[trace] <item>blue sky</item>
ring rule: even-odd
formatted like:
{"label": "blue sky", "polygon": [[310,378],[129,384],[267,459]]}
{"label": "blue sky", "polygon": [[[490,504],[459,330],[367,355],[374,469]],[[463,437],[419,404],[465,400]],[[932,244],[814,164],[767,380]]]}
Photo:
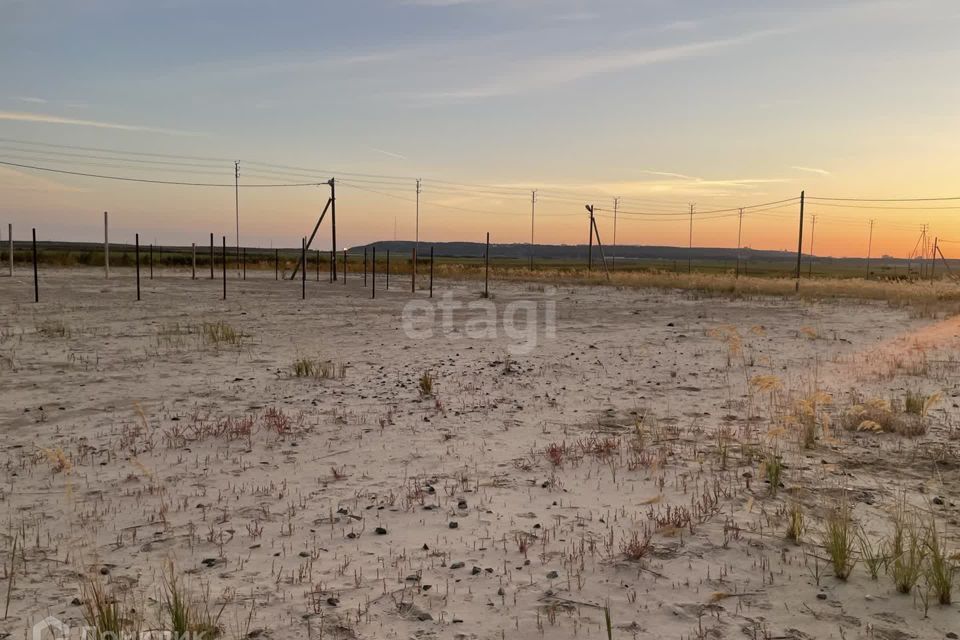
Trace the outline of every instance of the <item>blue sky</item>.
{"label": "blue sky", "polygon": [[[942,0],[835,2],[669,2],[665,0],[362,0],[350,2],[306,2],[77,0],[72,2],[0,0],[0,138],[182,156],[248,159],[335,171],[422,177],[512,187],[611,199],[616,195],[636,211],[655,198],[664,206],[725,207],[788,198],[803,189],[826,195],[953,195],[958,167],[958,89],[960,5]],[[232,213],[232,194],[122,186],[8,168],[0,171],[0,218],[43,220],[54,229],[86,234],[84,216],[110,207],[127,211],[126,228],[150,225],[153,232],[181,242],[193,222],[206,231]],[[426,181],[421,237],[466,239],[489,227],[504,241],[528,240],[527,204],[472,194],[431,191]],[[316,194],[244,194],[250,242],[295,242],[315,206]],[[355,224],[344,223],[346,242],[369,242],[400,217],[401,235],[410,235],[408,201],[357,190]],[[575,205],[543,199],[544,214],[556,213],[556,225],[544,225],[542,241],[581,241]],[[838,244],[856,216],[886,216],[878,227],[880,246],[917,222],[905,214],[847,212],[835,219]],[[778,218],[755,221],[753,244],[782,249],[792,235]],[[624,241],[683,242],[687,229],[681,224],[653,226]],[[710,235],[717,222],[703,225],[695,245],[725,244],[730,238]],[[503,215],[485,218],[442,206],[501,211]],[[923,220],[949,226],[948,214],[932,212]],[[824,242],[829,246],[831,211],[823,211]],[[110,167],[113,173],[142,176],[149,172]],[[162,219],[144,220],[163,201]],[[380,185],[380,190],[398,195],[404,190]]]}

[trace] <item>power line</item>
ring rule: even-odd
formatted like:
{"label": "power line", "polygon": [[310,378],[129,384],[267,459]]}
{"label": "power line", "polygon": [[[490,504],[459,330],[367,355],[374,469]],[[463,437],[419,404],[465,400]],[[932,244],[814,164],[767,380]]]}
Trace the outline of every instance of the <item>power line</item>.
{"label": "power line", "polygon": [[[75,176],[131,182],[155,184],[185,186],[210,187],[226,187],[237,188],[234,183],[207,183],[158,180],[78,172],[4,161],[0,161],[0,165],[11,166],[21,168]],[[240,186],[244,188],[298,187],[318,186],[324,182],[313,182],[309,183],[267,184],[245,184]]]}
{"label": "power line", "polygon": [[112,153],[148,157],[156,157],[178,159],[199,160],[220,163],[226,163],[233,162],[233,160],[222,158],[195,156],[190,156],[156,153],[128,151],[71,145],[67,145],[47,143],[35,142],[6,138],[0,138],[0,142],[11,143],[30,146],[36,146],[56,148]]}
{"label": "power line", "polygon": [[38,155],[47,158],[56,158],[61,160],[65,157],[130,163],[198,168],[209,169],[214,168],[218,165],[211,163],[175,162],[167,160],[148,160],[136,158],[128,158],[56,151],[24,149],[7,145],[0,145],[0,150],[8,151],[20,154]]}
{"label": "power line", "polygon": [[[339,184],[356,189],[407,202],[416,203],[415,199],[373,189],[363,186],[355,184],[351,181],[338,180]],[[515,215],[515,212],[483,210],[438,203],[434,201],[430,201],[431,206],[471,213],[476,213],[494,215]],[[554,214],[538,214],[541,216],[547,215],[552,216],[563,216],[574,215],[579,216],[579,213],[556,213]]]}
{"label": "power line", "polygon": [[[916,210],[920,211],[939,210],[953,210],[960,209],[960,205],[953,205],[934,207],[912,206],[880,206],[858,205],[839,204],[828,202],[817,202],[817,206],[824,206],[842,208],[846,208],[870,210]],[[951,199],[945,198],[943,199],[931,199],[928,201],[945,201]],[[899,200],[896,202],[907,202],[908,200]]]}
{"label": "power line", "polygon": [[[700,211],[694,211],[693,216],[701,216],[710,214],[739,212],[740,208],[748,210],[777,205],[791,204],[799,201],[799,197],[794,197],[786,199],[738,207],[717,209]],[[645,211],[631,211],[620,209],[619,213],[628,215],[651,216],[681,216],[676,219],[687,219],[689,212],[681,214],[680,212],[672,213],[668,213]],[[603,210],[598,207],[597,210]]]}
{"label": "power line", "polygon": [[887,198],[883,199],[869,198],[850,198],[828,197],[821,197],[807,196],[807,198],[812,200],[829,201],[869,202],[913,202],[936,201],[945,201],[960,200],[960,196],[942,197],[908,198]]}

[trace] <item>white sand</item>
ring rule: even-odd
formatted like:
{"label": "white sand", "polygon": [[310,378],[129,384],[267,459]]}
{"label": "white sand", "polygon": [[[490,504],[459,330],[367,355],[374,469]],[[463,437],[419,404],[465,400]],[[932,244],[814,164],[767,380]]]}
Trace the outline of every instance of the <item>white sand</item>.
{"label": "white sand", "polygon": [[[827,557],[816,545],[831,499],[847,490],[856,518],[873,534],[883,534],[899,489],[946,524],[954,550],[960,506],[960,444],[946,435],[957,415],[959,324],[919,318],[881,303],[703,299],[671,292],[562,287],[551,297],[535,286],[493,283],[495,302],[556,300],[557,333],[528,354],[508,357],[509,336],[480,340],[463,337],[468,310],[454,315],[460,333],[415,341],[403,332],[400,313],[409,296],[409,280],[399,277],[373,301],[353,273],[347,286],[309,281],[306,302],[300,300],[300,282],[275,282],[271,273],[228,283],[228,302],[219,300],[221,284],[170,272],[144,284],[143,301],[136,303],[131,273],[116,269],[109,283],[94,269],[43,273],[40,305],[34,305],[29,277],[0,278],[0,422],[2,429],[3,564],[7,569],[14,534],[25,534],[25,552],[17,557],[9,617],[0,628],[18,638],[46,614],[80,625],[78,571],[98,574],[125,593],[154,627],[161,568],[171,559],[196,593],[207,588],[229,639],[247,632],[275,638],[606,638],[603,605],[609,602],[615,638],[941,638],[960,629],[959,607],[931,604],[927,618],[916,595],[897,595],[888,575],[872,582],[861,564],[846,583],[833,578],[828,563],[816,561],[784,537],[786,506],[794,489],[807,510],[806,553]],[[770,423],[783,399],[747,383],[758,376],[776,376],[783,390],[799,396],[817,388],[831,395],[836,413],[852,388],[871,396],[901,397],[906,389],[944,392],[929,416],[930,432],[921,438],[833,430],[810,450],[799,449],[796,434]],[[669,506],[697,510],[692,527],[659,527],[650,554],[640,562],[625,560],[620,545],[631,532],[654,528]],[[195,335],[172,335],[171,324],[185,328],[220,319],[249,335],[244,346],[215,349]],[[784,454],[784,489],[771,498],[759,468],[738,443]],[[300,355],[346,363],[344,379],[297,379],[288,370]],[[608,458],[573,453],[592,438],[614,437],[620,448]],[[211,434],[218,422],[248,418],[256,424],[250,438]],[[437,283],[461,301],[475,301],[482,284]],[[263,413],[272,407],[289,418],[289,434],[271,432]],[[716,432],[726,424],[735,438],[722,470]],[[543,452],[550,442],[568,446],[569,456],[555,469]],[[421,398],[417,381],[425,370],[435,375],[435,397]],[[631,452],[640,415],[643,449]],[[516,540],[530,540],[525,558]]]}

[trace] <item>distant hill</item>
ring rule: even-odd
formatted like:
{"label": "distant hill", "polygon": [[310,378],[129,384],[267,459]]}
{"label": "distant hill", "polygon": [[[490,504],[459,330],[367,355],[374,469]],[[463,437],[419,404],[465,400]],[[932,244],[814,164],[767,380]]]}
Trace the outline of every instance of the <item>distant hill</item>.
{"label": "distant hill", "polygon": [[[698,260],[736,260],[737,249],[696,247],[692,249],[682,247],[619,245],[616,249],[616,258],[621,259],[638,259],[685,260],[689,257]],[[442,242],[436,243],[420,242],[421,254],[428,252],[432,245],[436,257],[483,258],[485,247],[484,243],[464,242]],[[588,245],[545,245],[537,244],[534,251],[536,259],[577,260],[586,260],[588,255]],[[530,244],[490,244],[490,258],[506,258],[527,259],[530,254]],[[796,253],[746,249],[742,249],[741,256],[748,260],[783,261],[796,260]],[[410,254],[415,243],[409,241],[383,241],[365,245],[369,247],[376,246],[379,251],[390,251],[399,254]],[[604,246],[604,253],[608,259],[613,255],[612,247]],[[599,249],[594,245],[593,253],[595,260],[600,258]],[[352,249],[363,249],[363,245]]]}

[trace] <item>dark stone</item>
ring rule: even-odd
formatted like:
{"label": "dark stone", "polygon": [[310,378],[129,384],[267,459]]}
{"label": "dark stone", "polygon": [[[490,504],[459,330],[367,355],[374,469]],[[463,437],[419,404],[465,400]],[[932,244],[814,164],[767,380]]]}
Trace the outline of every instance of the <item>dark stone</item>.
{"label": "dark stone", "polygon": [[450,569],[454,570],[464,568],[466,563],[462,562],[455,562],[450,565]]}
{"label": "dark stone", "polygon": [[374,532],[378,535],[386,535],[387,533],[387,529],[383,527],[377,527]]}
{"label": "dark stone", "polygon": [[457,529],[459,525],[458,526],[458,522],[454,521],[450,521],[448,527],[451,529]]}
{"label": "dark stone", "polygon": [[481,573],[482,571],[483,570],[479,567],[475,566],[472,569],[471,574],[473,575],[477,575]]}
{"label": "dark stone", "polygon": [[825,600],[827,599],[827,595],[824,593],[818,593],[816,597],[820,600]]}
{"label": "dark stone", "polygon": [[546,577],[549,579],[554,579],[558,578],[558,574],[559,575],[557,571],[551,571],[547,573]]}

